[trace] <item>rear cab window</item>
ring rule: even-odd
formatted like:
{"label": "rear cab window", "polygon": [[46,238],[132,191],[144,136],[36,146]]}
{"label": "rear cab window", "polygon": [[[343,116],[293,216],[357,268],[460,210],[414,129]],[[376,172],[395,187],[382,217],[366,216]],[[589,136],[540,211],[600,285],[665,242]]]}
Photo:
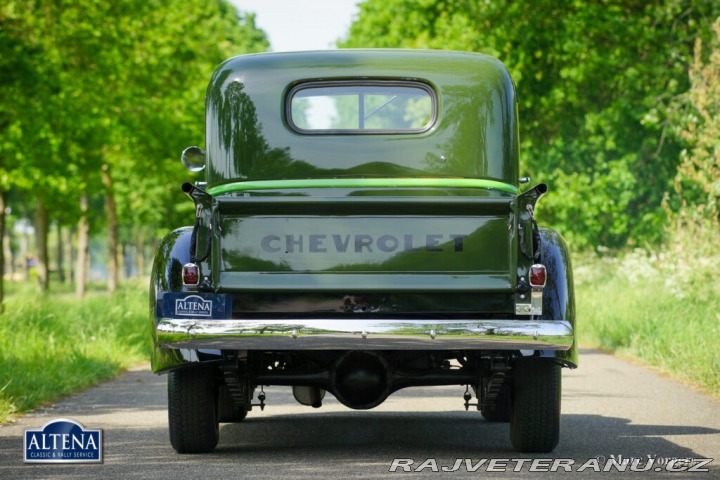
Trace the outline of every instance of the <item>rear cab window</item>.
{"label": "rear cab window", "polygon": [[287,122],[292,129],[301,134],[407,134],[424,132],[432,128],[437,117],[437,98],[433,89],[427,84],[413,81],[356,81],[308,82],[294,87],[287,93],[285,109]]}

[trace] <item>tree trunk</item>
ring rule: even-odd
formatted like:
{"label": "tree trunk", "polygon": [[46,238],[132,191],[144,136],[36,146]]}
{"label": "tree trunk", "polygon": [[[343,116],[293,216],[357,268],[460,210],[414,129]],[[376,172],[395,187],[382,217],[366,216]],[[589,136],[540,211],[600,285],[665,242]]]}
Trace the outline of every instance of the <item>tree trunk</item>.
{"label": "tree trunk", "polygon": [[62,229],[60,219],[57,220],[56,227],[57,242],[56,251],[57,266],[58,278],[59,283],[65,283],[64,258],[64,247],[63,242]]}
{"label": "tree trunk", "polygon": [[11,247],[11,241],[12,231],[7,228],[7,218],[5,215],[3,218],[4,222],[5,234],[3,238],[3,242],[2,246],[4,255],[5,270],[5,274],[9,276],[10,279],[14,279],[15,277],[16,266],[14,253]]}
{"label": "tree trunk", "polygon": [[126,280],[128,276],[126,270],[126,255],[128,252],[127,245],[121,242],[118,246],[118,260],[119,280]]}
{"label": "tree trunk", "polygon": [[87,271],[89,252],[89,225],[88,218],[89,202],[87,194],[83,193],[80,200],[81,215],[77,229],[78,239],[77,258],[75,271],[76,291],[77,295],[81,296],[85,295],[87,278],[88,274]]}
{"label": "tree trunk", "polygon": [[66,281],[71,284],[74,282],[74,273],[75,263],[74,247],[73,243],[74,238],[75,228],[65,228],[66,236],[64,242],[64,257],[66,260],[67,269],[66,272]]}
{"label": "tree trunk", "polygon": [[35,231],[37,254],[37,262],[36,266],[39,284],[42,291],[48,291],[50,282],[49,275],[48,241],[49,219],[48,212],[42,201],[38,199],[36,203],[35,222]]}
{"label": "tree trunk", "polygon": [[0,189],[0,243],[3,243],[0,246],[0,314],[4,313],[4,286],[5,264],[5,229],[6,221],[5,214],[7,199],[7,193]]}
{"label": "tree trunk", "polygon": [[105,164],[102,168],[102,180],[106,190],[105,201],[106,212],[108,217],[108,288],[108,292],[116,292],[119,279],[118,244],[118,220],[112,179],[109,165]]}
{"label": "tree trunk", "polygon": [[137,276],[141,278],[145,276],[145,271],[146,267],[144,247],[144,234],[142,230],[137,231],[136,244],[136,259]]}
{"label": "tree trunk", "polygon": [[22,277],[25,282],[29,281],[30,275],[30,260],[31,260],[29,252],[29,238],[26,227],[27,217],[23,215],[22,221],[24,222],[22,231],[20,239],[20,260],[22,263]]}

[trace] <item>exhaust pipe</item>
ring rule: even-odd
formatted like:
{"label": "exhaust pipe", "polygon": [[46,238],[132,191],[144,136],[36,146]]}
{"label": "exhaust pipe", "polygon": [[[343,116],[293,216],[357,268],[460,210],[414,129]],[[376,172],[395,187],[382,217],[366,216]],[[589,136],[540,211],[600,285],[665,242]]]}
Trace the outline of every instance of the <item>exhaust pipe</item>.
{"label": "exhaust pipe", "polygon": [[349,351],[340,357],[336,363],[331,375],[331,381],[332,391],[338,400],[347,407],[360,410],[372,409],[382,403],[391,392],[390,371],[387,361],[379,353],[368,351]]}
{"label": "exhaust pipe", "polygon": [[325,395],[325,390],[317,387],[309,386],[293,386],[292,390],[295,400],[302,405],[311,406],[314,408],[320,408],[322,405],[322,401]]}

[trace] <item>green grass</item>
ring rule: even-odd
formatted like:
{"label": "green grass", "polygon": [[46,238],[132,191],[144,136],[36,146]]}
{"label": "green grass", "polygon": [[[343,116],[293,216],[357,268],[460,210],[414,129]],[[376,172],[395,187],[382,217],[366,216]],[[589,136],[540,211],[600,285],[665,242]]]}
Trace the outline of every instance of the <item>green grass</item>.
{"label": "green grass", "polygon": [[9,285],[4,314],[0,316],[0,424],[13,414],[20,413],[116,376],[119,371],[149,359],[149,347],[147,333],[147,291],[144,284],[124,284],[115,295],[93,291],[81,300],[73,294],[60,291],[43,295],[30,285]]}
{"label": "green grass", "polygon": [[[576,297],[579,334],[581,343],[618,353],[658,368],[672,377],[695,385],[715,397],[720,399],[720,289],[714,278],[717,271],[709,265],[718,264],[699,257],[686,263],[668,255],[651,256],[638,251],[620,258],[606,259],[597,258],[576,266]],[[575,255],[576,262],[583,256]]]}

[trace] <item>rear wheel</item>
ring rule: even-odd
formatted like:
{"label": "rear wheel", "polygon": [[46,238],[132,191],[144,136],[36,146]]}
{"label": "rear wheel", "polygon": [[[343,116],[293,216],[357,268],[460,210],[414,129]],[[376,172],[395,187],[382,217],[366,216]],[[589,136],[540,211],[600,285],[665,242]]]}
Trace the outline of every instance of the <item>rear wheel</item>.
{"label": "rear wheel", "polygon": [[554,361],[530,357],[516,360],[514,367],[513,407],[510,426],[512,444],[517,451],[531,453],[546,453],[552,451],[559,441],[560,412],[561,398],[561,367]]}
{"label": "rear wheel", "polygon": [[178,453],[204,453],[212,451],[218,443],[219,437],[219,431],[217,403],[217,391],[212,370],[204,367],[192,367],[171,372],[168,376],[168,407],[170,440],[173,447]]}

